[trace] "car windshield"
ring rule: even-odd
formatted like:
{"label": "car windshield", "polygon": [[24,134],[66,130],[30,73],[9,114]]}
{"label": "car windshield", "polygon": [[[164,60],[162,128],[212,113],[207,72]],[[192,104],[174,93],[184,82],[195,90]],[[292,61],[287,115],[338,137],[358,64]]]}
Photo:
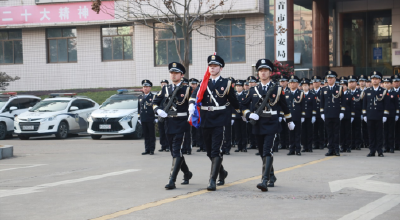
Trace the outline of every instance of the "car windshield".
{"label": "car windshield", "polygon": [[5,106],[8,101],[8,98],[0,98],[0,109],[1,109]]}
{"label": "car windshield", "polygon": [[60,111],[66,109],[70,101],[68,100],[50,100],[48,101],[42,101],[36,104],[33,108],[28,111],[32,112],[51,112]]}
{"label": "car windshield", "polygon": [[115,95],[109,98],[104,102],[100,108],[101,109],[105,110],[122,109],[134,109],[138,107],[138,100],[137,96],[133,95],[130,95],[123,94],[119,95]]}

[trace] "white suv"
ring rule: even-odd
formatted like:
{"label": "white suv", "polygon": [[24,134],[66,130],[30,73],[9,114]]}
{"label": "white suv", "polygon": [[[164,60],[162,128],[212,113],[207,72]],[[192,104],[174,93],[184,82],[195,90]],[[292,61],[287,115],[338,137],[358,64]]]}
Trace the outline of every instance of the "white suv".
{"label": "white suv", "polygon": [[100,139],[104,135],[123,135],[126,137],[131,138],[138,139],[142,138],[142,128],[138,120],[138,93],[131,92],[130,90],[118,90],[118,94],[113,95],[109,98],[101,105],[99,109],[93,112],[92,113],[88,120],[89,122],[89,126],[87,132],[91,135],[92,139]]}
{"label": "white suv", "polygon": [[29,95],[18,95],[14,92],[10,92],[6,93],[0,93],[0,141],[8,137],[12,137],[14,129],[14,118],[18,115],[29,110],[29,108],[33,107],[36,103],[40,102],[41,98],[35,96]]}
{"label": "white suv", "polygon": [[31,109],[15,118],[14,125],[14,131],[20,139],[25,140],[29,139],[32,136],[42,136],[55,134],[56,138],[63,139],[68,138],[68,134],[76,134],[87,130],[87,118],[93,111],[99,108],[98,104],[89,98],[77,96],[73,93],[55,93],[50,95],[50,98],[47,98],[37,104]]}

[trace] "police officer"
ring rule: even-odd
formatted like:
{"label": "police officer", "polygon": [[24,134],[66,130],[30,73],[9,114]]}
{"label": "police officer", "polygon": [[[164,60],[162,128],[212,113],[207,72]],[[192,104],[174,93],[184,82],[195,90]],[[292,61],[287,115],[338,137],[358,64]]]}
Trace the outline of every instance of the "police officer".
{"label": "police officer", "polygon": [[[391,77],[393,86],[393,89],[398,98],[398,102],[399,104],[398,108],[399,110],[396,110],[397,115],[398,114],[400,113],[400,74],[396,74]],[[395,134],[400,134],[400,123],[399,116],[395,117]],[[400,135],[395,135],[395,150],[400,150]]]}
{"label": "police officer", "polygon": [[388,115],[389,117],[390,100],[390,96],[387,95],[387,90],[379,86],[382,78],[382,74],[377,71],[371,72],[372,87],[365,90],[365,96],[363,102],[363,111],[364,121],[367,123],[370,148],[370,152],[366,157],[374,157],[377,151],[379,157],[384,157],[382,148],[383,140],[383,125],[387,120]]}
{"label": "police officer", "polygon": [[[200,129],[196,129],[196,128],[191,126],[191,131],[192,147],[200,147],[200,149],[196,151],[199,152],[200,152],[202,148],[203,144],[202,137],[200,136],[201,132]],[[189,78],[189,84],[192,89],[191,91],[193,92],[198,86],[199,85],[199,81],[195,78],[191,78],[190,80]],[[190,95],[192,95],[191,93]]]}
{"label": "police officer", "polygon": [[311,91],[316,97],[316,109],[317,107],[316,115],[316,119],[313,128],[313,134],[314,149],[324,149],[324,148],[326,141],[324,121],[321,117],[320,109],[321,101],[320,103],[321,89],[321,85],[324,81],[322,80],[320,76],[313,76],[313,87],[314,87]]}
{"label": "police officer", "polygon": [[389,109],[389,114],[387,117],[387,121],[384,125],[384,152],[387,152],[394,153],[394,135],[396,119],[395,117],[400,115],[399,114],[399,106],[397,94],[393,89],[392,85],[392,81],[391,78],[383,78],[384,86],[387,90],[387,97],[388,95],[390,100]]}
{"label": "police officer", "polygon": [[[164,122],[162,121],[158,121],[158,127],[160,139],[161,150],[160,148],[159,152],[164,152],[162,151],[169,152],[168,141],[167,142],[164,126]],[[162,89],[164,86],[168,86],[169,82],[167,79],[164,79],[160,81],[161,87]],[[162,108],[163,108],[163,106],[159,106]]]}
{"label": "police officer", "polygon": [[[362,129],[362,133],[363,147],[365,148],[369,148],[369,144],[368,131],[367,124],[363,119],[361,123]],[[366,85],[367,80],[367,76],[363,75],[362,74],[359,78],[360,90],[365,93],[365,91],[368,87]]]}
{"label": "police officer", "polygon": [[[161,117],[165,120],[165,129],[169,146],[173,160],[171,169],[169,183],[164,187],[167,189],[176,189],[175,182],[180,169],[184,174],[184,181],[180,184],[189,184],[192,174],[189,170],[181,151],[181,147],[183,140],[185,131],[190,130],[187,120],[188,116],[187,112],[191,89],[191,87],[185,85],[181,82],[181,78],[185,73],[185,69],[183,65],[176,62],[171,62],[168,66],[172,83],[171,85],[163,87],[161,91],[158,93],[153,102],[153,110]],[[160,107],[163,100],[166,98],[168,102],[175,90],[178,90],[174,99],[173,104],[167,112]]]}
{"label": "police officer", "polygon": [[340,156],[339,144],[340,136],[340,121],[344,116],[345,107],[341,106],[344,98],[343,94],[343,90],[341,86],[335,85],[337,73],[333,71],[326,71],[327,83],[328,85],[321,90],[321,98],[320,96],[321,103],[320,108],[321,118],[324,120],[325,124],[326,133],[328,137],[328,147],[329,151],[324,155],[329,156]]}
{"label": "police officer", "polygon": [[[286,122],[284,117],[284,113],[281,109],[280,114],[281,114],[280,121],[282,129],[280,133],[278,133],[277,137],[275,140],[275,142],[279,141],[280,143],[280,148],[283,149],[289,149],[289,130]],[[283,90],[285,94],[290,92],[290,90],[288,86],[288,82],[289,78],[285,75],[281,75],[280,80],[279,78],[279,83],[282,88],[282,92]],[[276,144],[277,143],[274,143],[274,147]]]}
{"label": "police officer", "polygon": [[155,145],[155,114],[152,107],[152,102],[155,96],[151,92],[152,85],[153,85],[151,81],[147,80],[142,81],[143,90],[143,94],[138,97],[138,112],[140,116],[140,122],[142,126],[145,143],[145,152],[142,153],[142,155],[151,154],[149,155],[154,155]]}
{"label": "police officer", "polygon": [[356,76],[350,75],[352,76],[348,76],[348,82],[349,92],[351,95],[351,100],[352,98],[351,105],[351,141],[350,148],[352,149],[361,150],[362,142],[361,128],[362,118],[362,107],[364,95],[364,92],[360,90],[362,89],[357,89],[357,86],[358,80]]}
{"label": "police officer", "polygon": [[[263,161],[262,170],[262,182],[257,185],[257,188],[263,191],[268,191],[268,187],[273,187],[276,180],[273,167],[273,151],[272,153],[273,142],[276,133],[280,131],[279,116],[278,106],[282,109],[290,130],[294,130],[295,126],[291,119],[291,115],[284,98],[284,93],[281,86],[275,85],[270,81],[270,75],[273,70],[273,65],[271,61],[266,59],[260,59],[256,64],[256,70],[257,70],[261,81],[259,85],[250,89],[249,93],[243,104],[243,114],[247,120],[253,120],[257,122],[253,127],[253,133],[255,134],[260,155]],[[255,113],[258,109],[265,98],[268,98],[268,105],[264,108],[262,113],[259,115]],[[270,89],[271,91],[267,97],[266,96]]]}
{"label": "police officer", "polygon": [[305,119],[302,114],[304,111],[304,93],[298,89],[299,81],[300,81],[298,77],[294,75],[292,75],[289,80],[290,92],[286,93],[285,94],[287,105],[290,111],[295,128],[289,132],[289,143],[290,147],[288,155],[296,155],[301,156],[301,145],[300,147],[301,139],[301,126]]}
{"label": "police officer", "polygon": [[[249,148],[247,149],[257,149],[257,147],[255,137],[252,131],[252,124],[248,123],[247,124],[247,131],[249,143]],[[254,76],[249,76],[247,79],[247,80],[249,83],[250,88],[256,87],[258,82],[256,77]]]}
{"label": "police officer", "polygon": [[244,91],[248,91],[250,88],[249,83],[250,82],[246,81],[245,80],[244,84],[243,88],[244,86]]}
{"label": "police officer", "polygon": [[[184,141],[182,145],[182,154],[184,154],[191,155],[192,147],[191,132],[189,128],[188,130],[184,132]],[[186,86],[190,85],[189,84],[189,80],[187,78],[183,77],[181,79],[182,84]]]}
{"label": "police officer", "polygon": [[342,107],[345,107],[344,116],[342,120],[341,119],[340,130],[340,142],[341,148],[340,152],[351,152],[351,126],[352,118],[351,114],[352,110],[351,111],[352,103],[352,96],[348,89],[348,84],[347,77],[342,76],[340,82],[341,87],[342,85],[343,93],[343,97]]}
{"label": "police officer", "polygon": [[304,122],[302,124],[302,132],[301,136],[303,148],[302,152],[313,152],[312,150],[313,134],[314,134],[313,129],[313,124],[314,124],[316,120],[317,106],[316,99],[316,95],[309,90],[310,81],[306,78],[304,78],[301,83],[302,83],[303,87],[304,95],[304,110],[302,113],[302,117],[304,118]]}
{"label": "police officer", "polygon": [[[243,117],[241,113],[235,113],[236,117],[235,118],[234,126],[235,134],[236,141],[238,148],[235,152],[247,152],[246,145],[247,145],[246,134],[246,121],[247,121],[245,117]],[[244,80],[237,80],[236,83],[236,96],[240,104],[243,104],[247,96],[248,92],[243,90]]]}
{"label": "police officer", "polygon": [[[220,74],[225,65],[224,59],[217,55],[210,55],[207,60],[210,79],[206,82],[201,83],[207,83],[207,88],[204,92],[200,110],[201,120],[201,126],[205,145],[207,152],[207,156],[212,160],[210,178],[207,190],[212,191],[216,191],[216,185],[224,185],[228,173],[224,168],[222,164],[223,156],[221,153],[221,148],[223,137],[224,126],[227,121],[231,121],[231,111],[226,108],[226,104],[229,100],[230,105],[239,111],[239,104],[236,98],[234,91],[231,90],[231,84],[232,82],[226,79],[222,78]],[[190,100],[189,112],[191,116],[195,111],[195,105],[196,97],[200,87],[198,87],[193,93]],[[219,175],[219,180],[216,184],[216,180]]]}
{"label": "police officer", "polygon": [[[226,109],[227,107],[228,111],[231,111],[231,121],[227,120],[224,127],[224,136],[222,148],[222,153],[226,155],[230,155],[230,151],[232,147],[232,128],[237,111],[230,105],[229,99],[227,103],[226,104]],[[233,85],[234,85],[235,79],[232,77],[228,77],[228,80],[232,82],[231,85],[232,92],[235,93]]]}

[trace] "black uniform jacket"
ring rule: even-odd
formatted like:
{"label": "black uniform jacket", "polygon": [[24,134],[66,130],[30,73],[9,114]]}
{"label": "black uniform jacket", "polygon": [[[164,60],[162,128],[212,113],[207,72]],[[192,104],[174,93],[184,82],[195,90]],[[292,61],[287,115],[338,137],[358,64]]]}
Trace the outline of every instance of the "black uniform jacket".
{"label": "black uniform jacket", "polygon": [[342,86],[333,85],[332,91],[329,86],[329,85],[321,89],[320,100],[321,101],[320,106],[320,114],[324,114],[326,119],[327,118],[339,118],[340,113],[344,113],[346,109],[342,104],[342,103],[344,99],[342,88]]}
{"label": "black uniform jacket", "polygon": [[379,86],[376,92],[372,86],[364,91],[365,95],[363,101],[363,116],[367,116],[367,120],[382,120],[383,117],[389,117],[390,100],[390,96],[388,94],[387,90]]}
{"label": "black uniform jacket", "polygon": [[142,122],[154,122],[155,118],[155,114],[152,107],[152,103],[155,95],[150,92],[144,99],[144,94],[138,96],[138,113],[140,116],[141,123]]}

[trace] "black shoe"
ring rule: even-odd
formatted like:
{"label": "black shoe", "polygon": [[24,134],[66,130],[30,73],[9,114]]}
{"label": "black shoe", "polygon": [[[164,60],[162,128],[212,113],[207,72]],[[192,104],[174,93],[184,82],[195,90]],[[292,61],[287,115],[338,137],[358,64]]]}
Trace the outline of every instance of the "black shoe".
{"label": "black shoe", "polygon": [[347,150],[340,149],[341,154],[342,153],[346,151]]}
{"label": "black shoe", "polygon": [[220,167],[222,163],[222,158],[220,157],[213,157],[215,158],[211,158],[212,162],[210,177],[209,183],[207,187],[207,190],[210,191],[215,191],[216,189],[216,179],[218,175],[220,168]]}
{"label": "black shoe", "polygon": [[183,157],[179,157],[177,158],[173,158],[173,160],[170,174],[170,178],[168,184],[164,187],[167,189],[174,189],[176,188],[175,184],[176,178],[181,167],[183,161]]}
{"label": "black shoe", "polygon": [[309,151],[304,149],[300,152],[307,152]]}
{"label": "black shoe", "polygon": [[229,151],[225,151],[224,155],[225,154],[226,155],[230,155],[230,152]]}
{"label": "black shoe", "polygon": [[170,151],[167,147],[165,150],[165,152],[169,152]]}
{"label": "black shoe", "polygon": [[384,157],[383,153],[379,153],[378,156],[379,157]]}
{"label": "black shoe", "polygon": [[312,149],[319,149],[320,148],[319,145],[314,145]]}
{"label": "black shoe", "polygon": [[274,174],[274,167],[272,166],[271,170],[270,177],[267,187],[274,187],[274,182],[278,181],[277,180],[276,176]]}
{"label": "black shoe", "polygon": [[243,151],[238,149],[233,152],[239,152]]}
{"label": "black shoe", "polygon": [[335,154],[333,150],[329,150],[325,155],[326,156],[334,156]]}
{"label": "black shoe", "polygon": [[257,153],[254,154],[258,156],[260,155],[258,151]]}
{"label": "black shoe", "polygon": [[312,153],[313,151],[311,147],[308,152]]}
{"label": "black shoe", "polygon": [[202,152],[206,152],[205,148],[204,150],[203,148]]}
{"label": "black shoe", "polygon": [[386,149],[382,152],[387,153],[390,151],[387,149]]}
{"label": "black shoe", "polygon": [[144,155],[150,154],[150,152],[146,151],[141,154]]}
{"label": "black shoe", "polygon": [[335,156],[340,156],[339,150],[335,150]]}
{"label": "black shoe", "polygon": [[154,151],[150,151],[150,155],[154,155]]}
{"label": "black shoe", "polygon": [[293,151],[288,151],[290,152],[286,155],[295,155],[295,152]]}
{"label": "black shoe", "polygon": [[197,152],[201,152],[203,150],[201,148],[196,151]]}
{"label": "black shoe", "polygon": [[370,153],[366,156],[369,157],[375,157],[375,154]]}
{"label": "black shoe", "polygon": [[225,184],[225,180],[228,175],[228,173],[225,169],[224,171],[224,168],[222,164],[220,167],[219,175],[219,179],[216,185],[219,186],[220,186]]}
{"label": "black shoe", "polygon": [[245,148],[241,151],[243,152],[247,152],[247,149]]}
{"label": "black shoe", "polygon": [[351,148],[348,148],[346,152],[351,153]]}
{"label": "black shoe", "polygon": [[392,149],[391,148],[390,153],[394,153],[394,149]]}
{"label": "black shoe", "polygon": [[263,157],[263,169],[262,182],[258,184],[257,183],[257,188],[264,192],[268,191],[268,183],[270,179],[272,167],[273,161],[273,157],[269,156],[267,157]]}
{"label": "black shoe", "polygon": [[301,156],[301,153],[299,152],[296,153],[297,156]]}
{"label": "black shoe", "polygon": [[188,150],[187,155],[191,155],[191,151],[189,151]]}
{"label": "black shoe", "polygon": [[183,161],[182,160],[181,166],[181,170],[184,174],[183,181],[181,183],[182,185],[186,185],[189,184],[189,180],[191,179],[193,175],[191,171],[190,173],[188,166],[187,165],[184,157],[181,157]]}
{"label": "black shoe", "polygon": [[161,149],[157,151],[162,152],[165,151],[163,150],[165,149]]}

